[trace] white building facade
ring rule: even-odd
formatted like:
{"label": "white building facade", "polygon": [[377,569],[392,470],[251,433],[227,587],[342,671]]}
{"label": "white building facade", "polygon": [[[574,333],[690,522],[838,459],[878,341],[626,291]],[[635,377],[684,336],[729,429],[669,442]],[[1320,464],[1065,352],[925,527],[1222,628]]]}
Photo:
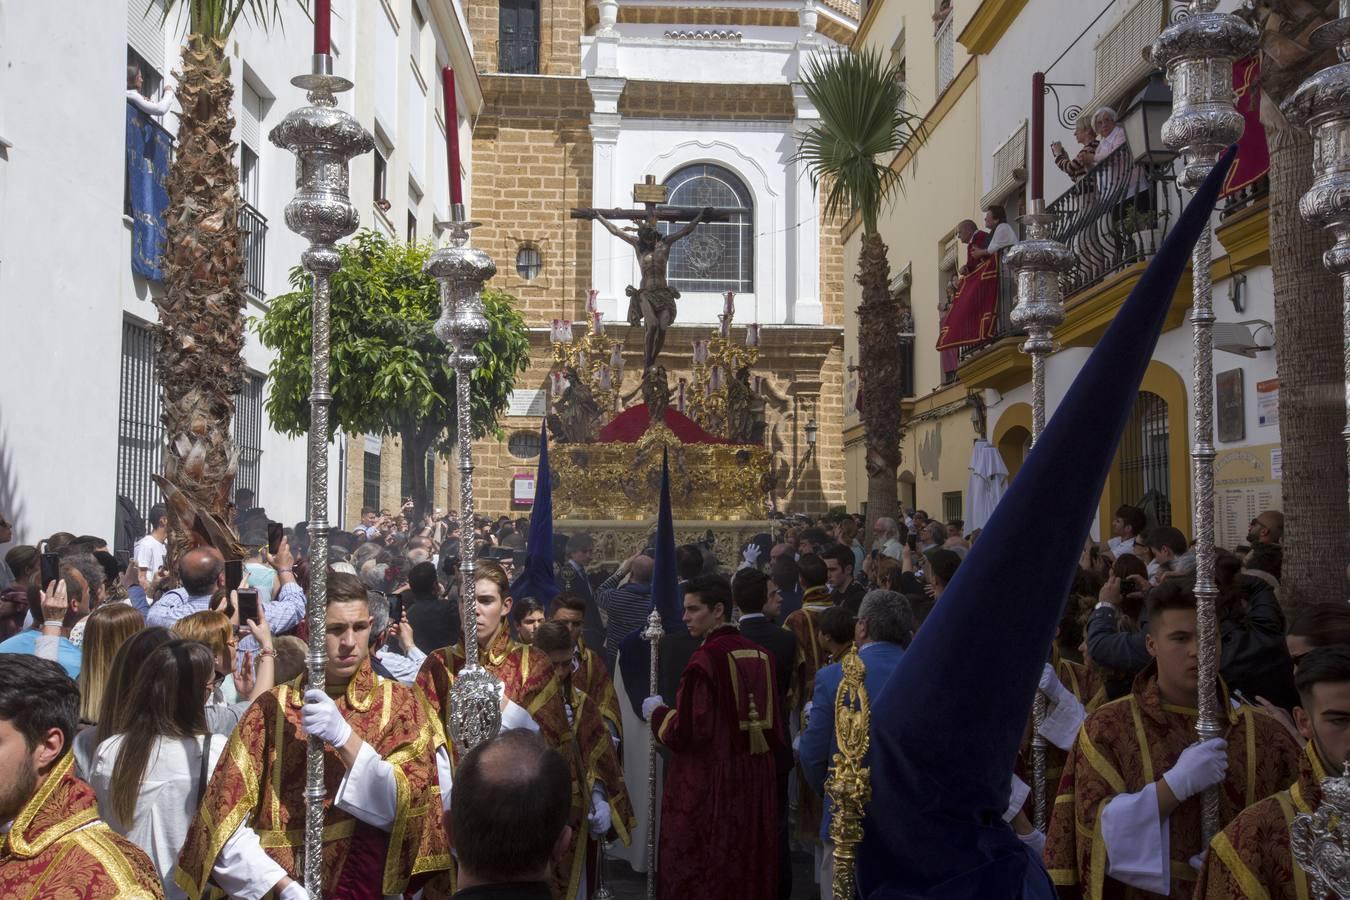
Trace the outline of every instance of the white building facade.
{"label": "white building facade", "polygon": [[[159,471],[163,433],[158,420],[153,299],[163,287],[131,271],[132,222],[126,201],[126,102],[121,81],[124,65],[138,64],[154,100],[159,83],[172,83],[185,26],[176,11],[164,24],[138,0],[82,5],[79,28],[59,28],[44,4],[0,2],[0,330],[9,345],[9,374],[0,380],[0,511],[16,525],[15,541],[32,543],[59,529],[114,538],[119,496],[142,517],[159,497],[148,476]],[[456,68],[464,176],[469,177],[472,120],[482,106],[463,9],[456,0],[337,0],[333,20],[334,69],[358,85],[339,101],[376,135],[381,158],[370,155],[352,161],[352,198],[363,222],[401,240],[436,236],[449,215],[440,67]],[[246,252],[245,317],[261,318],[270,296],[285,292],[306,243],[284,225],[284,208],[294,193],[295,159],[266,140],[268,132],[305,98],[289,79],[310,65],[310,26],[300,7],[282,6],[284,23],[267,33],[241,22],[227,45],[235,108]],[[272,518],[291,524],[306,517],[305,442],[270,430],[265,409],[270,356],[250,326],[244,350],[246,385],[238,400],[233,433],[241,454],[236,489],[248,488]],[[341,524],[340,478],[330,484],[331,519]],[[176,130],[175,110],[160,120],[170,135]]]}

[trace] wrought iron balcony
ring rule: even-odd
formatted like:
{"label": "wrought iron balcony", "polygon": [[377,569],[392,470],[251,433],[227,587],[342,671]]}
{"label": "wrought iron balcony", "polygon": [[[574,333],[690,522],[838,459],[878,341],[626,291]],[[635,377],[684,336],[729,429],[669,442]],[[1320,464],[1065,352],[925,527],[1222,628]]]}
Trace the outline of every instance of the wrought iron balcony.
{"label": "wrought iron balcony", "polygon": [[1124,144],[1090,170],[1064,194],[1048,206],[1046,211],[1058,215],[1053,236],[1071,249],[1076,263],[1061,279],[1066,302],[1077,292],[1095,284],[1115,272],[1155,254],[1182,205],[1171,168],[1135,162],[1130,148]]}
{"label": "wrought iron balcony", "polygon": [[539,74],[539,40],[535,38],[502,38],[498,44],[498,72],[502,74]]}
{"label": "wrought iron balcony", "polygon": [[264,287],[265,255],[267,220],[259,211],[247,203],[241,203],[238,218],[238,225],[244,258],[245,288],[252,299],[260,303],[266,299]]}

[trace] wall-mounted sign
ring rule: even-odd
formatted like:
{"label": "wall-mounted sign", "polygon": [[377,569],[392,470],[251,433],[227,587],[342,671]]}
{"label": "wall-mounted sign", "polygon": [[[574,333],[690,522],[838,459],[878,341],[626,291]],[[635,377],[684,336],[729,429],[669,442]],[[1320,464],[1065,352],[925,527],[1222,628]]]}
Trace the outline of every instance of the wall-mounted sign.
{"label": "wall-mounted sign", "polygon": [[534,500],[536,485],[536,477],[534,473],[527,474],[519,473],[513,476],[512,487],[512,505],[517,506],[531,506]]}
{"label": "wall-mounted sign", "polygon": [[1243,370],[1236,368],[1215,375],[1216,393],[1217,439],[1221,442],[1235,442],[1245,439],[1244,389]]}
{"label": "wall-mounted sign", "polygon": [[544,389],[518,389],[512,391],[508,400],[507,416],[514,417],[543,417],[546,413],[546,399]]}
{"label": "wall-mounted sign", "polygon": [[1256,387],[1256,399],[1258,427],[1278,426],[1279,392],[1279,379],[1270,379],[1257,382]]}
{"label": "wall-mounted sign", "polygon": [[1230,550],[1246,541],[1248,525],[1260,512],[1282,509],[1280,444],[1266,444],[1219,451],[1216,455],[1214,467],[1216,518],[1216,545]]}

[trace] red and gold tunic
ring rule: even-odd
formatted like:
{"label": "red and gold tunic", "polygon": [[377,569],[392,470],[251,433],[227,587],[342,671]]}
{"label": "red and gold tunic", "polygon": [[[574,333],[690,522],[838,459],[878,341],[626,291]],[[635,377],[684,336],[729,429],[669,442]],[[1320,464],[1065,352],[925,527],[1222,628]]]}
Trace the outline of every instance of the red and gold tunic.
{"label": "red and gold tunic", "polygon": [[68,752],[56,763],[35,794],[20,811],[7,834],[0,835],[0,898],[29,900],[90,897],[147,900],[164,897],[161,881],[150,859],[139,847],[115,832],[99,818],[94,791],[73,774],[74,755]]}
{"label": "red and gold tunic", "polygon": [[[1047,835],[1045,864],[1057,886],[1077,887],[1088,900],[1157,897],[1106,877],[1107,861],[1099,814],[1103,806],[1115,795],[1139,792],[1171,768],[1185,748],[1195,742],[1196,710],[1164,703],[1157,683],[1155,663],[1137,675],[1131,694],[1102,706],[1086,720],[1064,769]],[[1247,706],[1232,708],[1224,689],[1220,698],[1227,715],[1228,768],[1221,796],[1221,821],[1228,822],[1242,809],[1293,781],[1298,769],[1298,749],[1284,728],[1267,715]],[[1188,861],[1201,851],[1201,797],[1184,801],[1169,818],[1172,899],[1190,898],[1197,874]]]}
{"label": "red and gold tunic", "polygon": [[816,627],[815,616],[832,605],[826,587],[808,588],[803,597],[803,606],[787,616],[783,626],[797,637],[797,661],[791,684],[791,696],[790,703],[794,711],[800,714],[806,703],[811,700],[816,672],[829,663],[829,656]]}
{"label": "red and gold tunic", "polygon": [[[572,730],[568,723],[560,685],[548,656],[542,650],[513,641],[504,622],[484,648],[480,648],[479,663],[505,684],[505,697],[524,709],[539,726],[541,736],[568,761],[573,781],[573,795],[569,824],[574,831],[571,851],[553,866],[553,885],[558,894],[570,899],[575,896],[580,879],[581,861],[584,857],[584,842],[575,839],[583,832],[590,799],[589,790],[583,791],[585,772],[580,768]],[[465,662],[464,647],[462,643],[432,652],[422,664],[415,682],[429,707],[428,715],[436,719],[443,730],[448,726],[451,692],[455,679]],[[431,893],[448,892],[444,879],[438,879]],[[458,750],[450,745],[452,765],[458,761]]]}
{"label": "red and gold tunic", "polygon": [[596,706],[604,722],[608,724],[618,738],[622,740],[622,723],[620,709],[610,674],[602,656],[589,649],[579,639],[577,651],[579,667],[573,676],[575,686],[589,697]]}
{"label": "red and gold tunic", "polygon": [[1105,684],[1099,673],[1091,667],[1075,661],[1061,658],[1056,665],[1056,672],[1061,681],[1079,701],[1089,715],[1106,702]]}
{"label": "red and gold tunic", "polygon": [[[366,659],[335,702],[355,734],[392,766],[399,797],[397,817],[388,832],[361,821],[331,802],[347,772],[335,749],[325,746],[325,784],[328,803],[325,811],[323,875],[326,897],[378,897],[416,889],[430,874],[447,868],[451,859],[443,826],[435,761],[440,732],[429,722],[416,692],[397,682],[376,677]],[[263,694],[248,708],[227,743],[184,844],[174,881],[193,898],[203,896],[221,848],[242,823],[254,829],[266,854],[299,881],[304,843],[307,738],[301,724],[305,675]]]}
{"label": "red and gold tunic", "polygon": [[[1298,778],[1291,787],[1248,807],[1212,840],[1194,895],[1195,900],[1231,900],[1236,897],[1256,900],[1309,900],[1312,896],[1306,874],[1291,855],[1289,826],[1298,812],[1314,812],[1322,800],[1321,781],[1328,775],[1310,741],[1302,757]],[[1314,899],[1333,898],[1329,892]]]}
{"label": "red and gold tunic", "polygon": [[653,735],[673,752],[666,770],[659,835],[658,896],[664,900],[771,900],[776,897],[779,865],[776,757],[787,748],[787,732],[776,697],[773,659],[764,649],[741,636],[735,626],[722,626],[709,634],[702,645],[694,651],[680,679],[675,709],[659,706],[650,718]]}

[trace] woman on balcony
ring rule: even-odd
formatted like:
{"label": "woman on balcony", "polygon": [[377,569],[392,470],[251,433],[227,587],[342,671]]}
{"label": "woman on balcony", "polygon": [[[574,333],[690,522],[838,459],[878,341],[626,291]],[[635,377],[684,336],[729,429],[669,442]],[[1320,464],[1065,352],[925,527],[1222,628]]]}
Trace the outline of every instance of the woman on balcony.
{"label": "woman on balcony", "polygon": [[1078,151],[1071,159],[1061,142],[1057,141],[1050,144],[1055,165],[1076,182],[1084,177],[1095,164],[1099,142],[1091,122],[1080,118],[1075,124],[1074,135],[1080,146]]}
{"label": "woman on balcony", "polygon": [[1115,111],[1109,107],[1102,106],[1093,113],[1091,122],[1093,128],[1098,136],[1099,141],[1094,158],[1094,164],[1100,163],[1125,143],[1125,133],[1122,126],[1117,123],[1117,117]]}

